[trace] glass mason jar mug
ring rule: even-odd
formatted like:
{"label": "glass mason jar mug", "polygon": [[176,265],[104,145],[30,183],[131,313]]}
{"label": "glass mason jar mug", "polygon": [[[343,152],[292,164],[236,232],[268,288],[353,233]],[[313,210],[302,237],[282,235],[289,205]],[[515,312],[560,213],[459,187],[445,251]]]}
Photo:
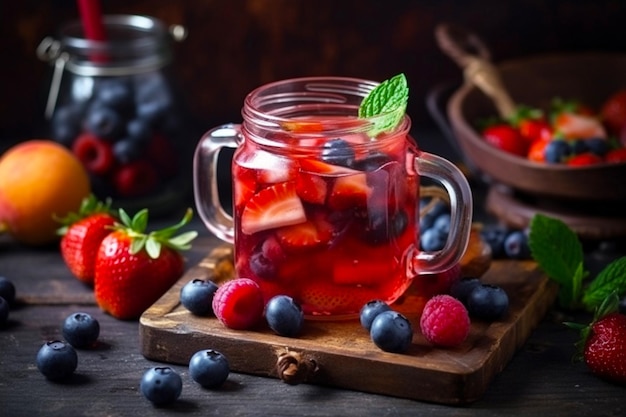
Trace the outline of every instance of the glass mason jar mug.
{"label": "glass mason jar mug", "polygon": [[[289,295],[299,302],[308,318],[340,318],[356,316],[366,302],[376,298],[392,303],[400,297],[418,275],[447,270],[460,260],[467,246],[472,216],[472,196],[468,183],[460,171],[446,159],[421,151],[409,135],[410,119],[405,114],[396,129],[372,137],[368,134],[383,115],[370,118],[357,118],[360,102],[378,84],[370,81],[337,77],[313,77],[280,81],[260,87],[246,96],[242,112],[244,123],[223,125],[209,131],[199,140],[194,157],[194,192],[198,211],[207,228],[221,239],[234,245],[235,272],[237,276],[251,278],[259,284],[266,300],[277,294]],[[442,251],[430,253],[419,251],[419,195],[421,174],[441,183],[449,194],[451,207],[451,233]],[[232,163],[233,208],[231,217],[221,206],[216,175],[218,155],[224,147],[236,148]]]}
{"label": "glass mason jar mug", "polygon": [[181,26],[166,27],[157,19],[145,16],[125,15],[107,15],[102,18],[106,33],[105,42],[85,39],[81,22],[75,21],[61,27],[58,40],[48,36],[40,43],[37,52],[40,59],[54,64],[45,115],[50,122],[50,136],[73,151],[89,171],[93,192],[101,198],[108,197],[128,209],[148,207],[163,211],[178,205],[185,189],[181,176],[180,156],[184,149],[182,137],[185,127],[182,120],[181,101],[174,88],[172,69],[173,57],[171,42],[184,40],[186,32]]}

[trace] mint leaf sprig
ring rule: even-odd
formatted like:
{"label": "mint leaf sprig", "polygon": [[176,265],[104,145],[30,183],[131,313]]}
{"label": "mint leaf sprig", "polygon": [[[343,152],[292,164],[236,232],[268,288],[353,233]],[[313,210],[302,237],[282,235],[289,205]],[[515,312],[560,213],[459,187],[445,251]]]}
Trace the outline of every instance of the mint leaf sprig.
{"label": "mint leaf sprig", "polygon": [[359,118],[373,118],[374,126],[369,133],[372,138],[383,132],[393,130],[403,118],[406,110],[408,99],[409,90],[407,80],[404,74],[401,73],[383,82],[370,91],[361,103],[358,112]]}
{"label": "mint leaf sprig", "polygon": [[590,282],[585,283],[585,279],[589,276],[589,272],[585,269],[582,245],[577,235],[561,220],[553,218],[537,213],[531,220],[530,225],[529,244],[532,256],[542,270],[554,281],[559,285],[558,303],[563,308],[572,310],[584,309],[590,312],[596,309],[613,293],[622,296],[626,293],[626,256],[617,259],[610,263]]}

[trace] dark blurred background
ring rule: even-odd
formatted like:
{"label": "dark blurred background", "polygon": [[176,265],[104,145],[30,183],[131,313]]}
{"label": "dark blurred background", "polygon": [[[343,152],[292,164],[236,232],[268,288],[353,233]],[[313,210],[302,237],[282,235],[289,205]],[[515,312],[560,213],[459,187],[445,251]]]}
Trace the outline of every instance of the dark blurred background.
{"label": "dark blurred background", "polygon": [[[177,77],[182,88],[195,131],[201,132],[219,123],[240,120],[240,107],[245,94],[261,84],[284,78],[311,75],[335,75],[359,77],[380,81],[402,71],[407,75],[411,90],[409,112],[417,129],[435,126],[426,108],[425,98],[436,84],[461,80],[461,71],[437,46],[433,33],[437,24],[443,22],[459,24],[475,32],[486,41],[496,62],[535,54],[562,51],[603,51],[626,52],[626,2],[622,0],[480,0],[314,0],[306,1],[284,0],[102,0],[102,7],[105,14],[143,14],[156,17],[168,24],[182,24],[188,29],[188,38],[175,47]],[[0,149],[12,142],[43,135],[43,108],[52,69],[35,56],[36,47],[45,36],[54,34],[61,25],[78,17],[76,2],[67,0],[19,0],[0,3],[0,43],[3,63],[0,67]],[[198,139],[193,132],[189,140],[194,142]]]}

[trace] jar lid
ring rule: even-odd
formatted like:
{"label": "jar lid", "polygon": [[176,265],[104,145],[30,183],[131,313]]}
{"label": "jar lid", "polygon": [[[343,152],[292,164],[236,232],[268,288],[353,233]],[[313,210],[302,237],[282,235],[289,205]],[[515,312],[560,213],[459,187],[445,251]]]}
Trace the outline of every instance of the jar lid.
{"label": "jar lid", "polygon": [[61,57],[66,60],[65,69],[73,73],[84,76],[119,76],[157,70],[170,62],[172,58],[170,42],[177,36],[181,40],[184,35],[176,35],[181,33],[179,28],[174,37],[161,21],[152,17],[133,15],[104,15],[103,20],[107,36],[107,41],[94,41],[85,38],[83,27],[81,21],[74,21],[62,27],[60,31],[59,41],[52,41],[47,53],[48,59],[52,60]]}

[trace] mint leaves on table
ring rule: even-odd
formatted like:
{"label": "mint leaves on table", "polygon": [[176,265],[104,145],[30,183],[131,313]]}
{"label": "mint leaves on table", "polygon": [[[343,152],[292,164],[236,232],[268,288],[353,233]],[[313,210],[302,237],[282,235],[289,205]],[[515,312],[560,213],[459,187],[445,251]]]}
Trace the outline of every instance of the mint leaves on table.
{"label": "mint leaves on table", "polygon": [[409,89],[405,75],[401,73],[389,79],[384,81],[373,89],[364,99],[359,107],[358,116],[361,118],[372,118],[375,116],[380,116],[374,118],[374,126],[369,133],[373,138],[380,133],[394,129],[402,119],[405,113],[408,100]]}
{"label": "mint leaves on table", "polygon": [[607,265],[594,279],[587,283],[584,282],[589,274],[584,265],[584,255],[581,242],[578,237],[565,223],[560,220],[536,213],[530,223],[529,244],[533,258],[548,276],[559,285],[558,303],[561,307],[569,309],[578,309],[582,308],[588,311],[592,311],[600,306],[608,296],[614,293],[620,295],[626,294],[626,256],[617,259]]}

